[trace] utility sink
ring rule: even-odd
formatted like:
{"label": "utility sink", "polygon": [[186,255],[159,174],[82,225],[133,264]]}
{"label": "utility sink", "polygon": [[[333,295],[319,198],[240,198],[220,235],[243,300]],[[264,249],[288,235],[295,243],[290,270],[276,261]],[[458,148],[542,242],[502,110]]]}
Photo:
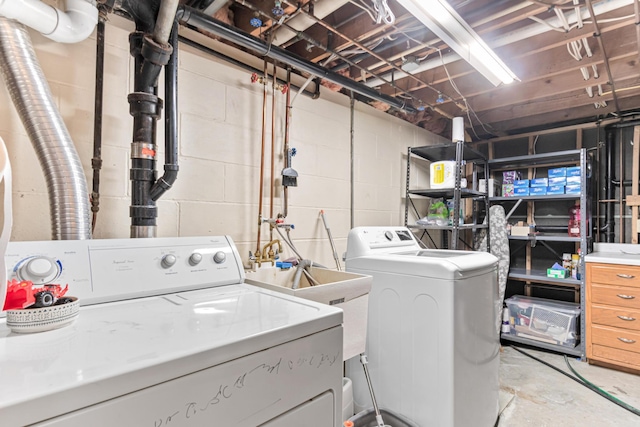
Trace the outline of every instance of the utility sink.
{"label": "utility sink", "polygon": [[338,271],[315,267],[310,269],[311,276],[320,284],[313,286],[304,274],[301,275],[299,289],[291,289],[296,271],[295,267],[285,270],[272,267],[267,267],[245,272],[246,276],[245,282],[254,285],[275,291],[330,305],[335,305],[343,310],[343,326],[344,330],[343,347],[343,360],[347,360],[365,351],[368,304],[368,296],[372,283],[372,276]]}

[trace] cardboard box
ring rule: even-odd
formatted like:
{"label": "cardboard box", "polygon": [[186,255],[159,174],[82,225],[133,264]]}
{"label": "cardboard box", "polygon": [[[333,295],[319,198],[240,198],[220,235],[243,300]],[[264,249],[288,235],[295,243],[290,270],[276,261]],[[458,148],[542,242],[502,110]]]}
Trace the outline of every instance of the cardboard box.
{"label": "cardboard box", "polygon": [[546,195],[547,193],[547,187],[531,187],[529,193],[531,195]]}
{"label": "cardboard box", "polygon": [[535,232],[535,228],[521,221],[520,221],[515,225],[511,226],[510,233],[513,236],[528,236],[530,232]]}
{"label": "cardboard box", "polygon": [[513,184],[503,184],[502,187],[502,197],[513,197],[514,195],[514,188]]}
{"label": "cardboard box", "polygon": [[569,177],[577,176],[580,177],[581,175],[581,168],[578,166],[574,166],[576,167],[567,167],[566,170],[566,176]]}
{"label": "cardboard box", "polygon": [[580,194],[581,192],[581,185],[567,185],[565,188],[565,194]]}
{"label": "cardboard box", "polygon": [[567,176],[566,179],[566,185],[580,185],[581,181],[581,177],[579,176]]}
{"label": "cardboard box", "polygon": [[553,168],[548,170],[548,176],[549,178],[560,177],[566,177],[567,175],[566,167],[561,167],[559,168]]}
{"label": "cardboard box", "polygon": [[515,181],[520,179],[521,177],[520,172],[514,171],[504,171],[503,174],[503,184],[513,184],[514,182]]}
{"label": "cardboard box", "polygon": [[[489,179],[488,194],[489,197],[494,197],[499,195],[501,190],[501,185],[496,179]],[[487,180],[483,179],[479,179],[479,187],[478,191],[483,193],[487,193]]]}
{"label": "cardboard box", "polygon": [[514,187],[514,195],[517,196],[528,196],[529,194],[529,187]]}
{"label": "cardboard box", "polygon": [[547,270],[547,277],[555,278],[559,278],[563,279],[566,278],[566,269],[554,269],[550,268],[548,269]]}
{"label": "cardboard box", "polygon": [[580,322],[580,304],[516,295],[505,300],[509,314],[510,334],[524,337],[572,348],[574,348],[580,340],[580,332],[578,326]]}
{"label": "cardboard box", "polygon": [[344,330],[343,349],[343,361],[353,357],[365,351],[368,307],[368,298],[372,282],[372,276],[343,272],[316,267],[311,269],[311,275],[320,284],[312,287],[305,274],[301,276],[299,289],[291,289],[295,274],[296,268],[285,270],[269,267],[251,271],[246,271],[246,278],[244,282],[274,291],[338,307],[343,310],[343,326]]}
{"label": "cardboard box", "polygon": [[513,182],[514,188],[528,188],[529,186],[529,182],[531,182],[527,179],[523,179],[521,180],[516,180]]}
{"label": "cardboard box", "polygon": [[555,177],[551,178],[548,178],[548,186],[555,186],[562,185],[562,186],[566,185],[566,177]]}
{"label": "cardboard box", "polygon": [[531,179],[530,182],[530,187],[543,187],[546,189],[547,186],[548,188],[548,178],[537,178],[535,179]]}
{"label": "cardboard box", "polygon": [[557,185],[555,186],[551,186],[547,187],[547,193],[548,195],[561,194],[565,194],[565,187],[561,185]]}

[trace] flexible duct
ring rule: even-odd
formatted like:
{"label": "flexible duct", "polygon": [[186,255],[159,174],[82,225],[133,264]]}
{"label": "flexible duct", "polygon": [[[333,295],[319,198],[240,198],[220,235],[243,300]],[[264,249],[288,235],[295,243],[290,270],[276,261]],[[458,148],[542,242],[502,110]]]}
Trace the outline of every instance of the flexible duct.
{"label": "flexible duct", "polygon": [[44,173],[49,197],[53,240],[91,239],[90,224],[90,210],[87,183],[79,157],[66,127],[57,109],[46,80],[37,60],[28,32],[24,26],[15,21],[0,17],[0,65],[2,74],[11,97],[32,143]]}

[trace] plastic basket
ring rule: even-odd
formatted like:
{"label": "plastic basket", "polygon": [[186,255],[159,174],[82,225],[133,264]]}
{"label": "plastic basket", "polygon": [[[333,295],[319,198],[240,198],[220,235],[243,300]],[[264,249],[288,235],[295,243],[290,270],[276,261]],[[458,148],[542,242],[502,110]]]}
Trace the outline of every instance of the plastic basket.
{"label": "plastic basket", "polygon": [[572,321],[573,316],[556,311],[555,311],[541,305],[533,304],[529,324],[529,329],[535,332],[545,334],[558,341],[564,343],[571,339],[575,339],[574,335],[570,333],[571,329]]}

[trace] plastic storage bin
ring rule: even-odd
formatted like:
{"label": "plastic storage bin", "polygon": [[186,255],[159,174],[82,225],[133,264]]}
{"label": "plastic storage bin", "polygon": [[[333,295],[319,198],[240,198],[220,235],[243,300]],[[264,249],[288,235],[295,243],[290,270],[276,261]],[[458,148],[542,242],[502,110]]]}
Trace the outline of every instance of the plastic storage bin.
{"label": "plastic storage bin", "polygon": [[[385,424],[394,427],[420,427],[419,425],[408,419],[400,415],[384,409],[379,410]],[[348,420],[353,422],[353,427],[378,427],[375,411],[371,408],[358,413]]]}
{"label": "plastic storage bin", "polygon": [[513,296],[505,300],[509,313],[510,334],[548,343],[560,345],[571,348],[575,347],[579,341],[580,308],[578,304],[525,296]]}

